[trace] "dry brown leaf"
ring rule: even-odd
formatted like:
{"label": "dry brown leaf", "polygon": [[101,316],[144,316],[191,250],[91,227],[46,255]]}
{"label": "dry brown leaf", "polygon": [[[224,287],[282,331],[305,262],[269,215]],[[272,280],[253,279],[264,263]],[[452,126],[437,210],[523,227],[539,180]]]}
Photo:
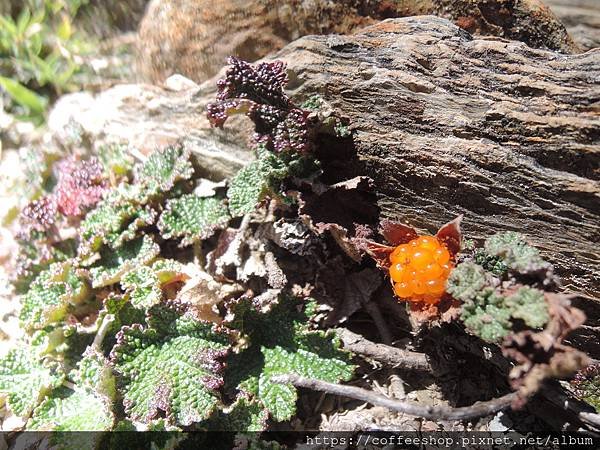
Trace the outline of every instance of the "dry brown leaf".
{"label": "dry brown leaf", "polygon": [[394,247],[407,243],[418,237],[418,233],[413,227],[397,222],[392,221],[388,219],[383,219],[380,224],[380,234],[384,237],[388,244]]}
{"label": "dry brown leaf", "polygon": [[202,271],[196,266],[190,265],[186,267],[186,271],[190,277],[181,289],[177,295],[176,301],[188,307],[190,312],[198,319],[219,324],[222,322],[217,306],[223,300],[243,291],[242,287],[236,284],[223,284],[217,281],[208,274]]}
{"label": "dry brown leaf", "polygon": [[461,215],[441,227],[436,234],[436,237],[447,246],[448,250],[453,257],[460,252],[461,248],[462,234],[461,235],[460,225],[462,221],[463,216]]}

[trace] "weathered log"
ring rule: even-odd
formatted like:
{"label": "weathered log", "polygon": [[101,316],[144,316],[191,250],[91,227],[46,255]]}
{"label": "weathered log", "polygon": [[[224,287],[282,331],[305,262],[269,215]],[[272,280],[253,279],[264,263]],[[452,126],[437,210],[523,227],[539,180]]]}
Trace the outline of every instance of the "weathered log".
{"label": "weathered log", "polygon": [[344,34],[386,18],[430,14],[450,19],[469,32],[523,41],[532,47],[553,49],[563,52],[576,52],[580,49],[551,10],[539,0],[357,0],[152,0],[140,25],[139,40],[139,71],[145,79],[159,83],[176,72],[196,81],[203,81],[216,73],[230,55],[253,61],[281,48],[287,43],[304,35],[336,33]]}
{"label": "weathered log", "polygon": [[502,230],[522,231],[557,268],[568,287],[595,296],[600,292],[600,185],[598,181],[600,174],[600,48],[576,56],[529,48],[523,43],[475,38],[446,20],[429,16],[390,19],[350,36],[309,36],[296,41],[274,56],[287,62],[293,74],[294,97],[303,98],[318,93],[351,121],[354,132],[353,148],[332,147],[323,154],[326,177],[333,181],[365,174],[374,179],[383,217],[403,220],[416,227],[432,231],[459,214],[464,214],[464,231],[467,237],[481,238]]}
{"label": "weathered log", "polygon": [[571,36],[581,48],[586,50],[593,48],[600,47],[600,2],[596,0],[543,0],[559,18],[564,25]]}

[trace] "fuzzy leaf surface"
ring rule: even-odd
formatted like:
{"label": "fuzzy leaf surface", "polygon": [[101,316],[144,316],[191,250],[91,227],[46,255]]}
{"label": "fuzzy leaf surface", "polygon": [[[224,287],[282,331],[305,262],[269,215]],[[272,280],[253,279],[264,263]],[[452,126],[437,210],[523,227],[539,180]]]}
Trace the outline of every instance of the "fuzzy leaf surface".
{"label": "fuzzy leaf surface", "polygon": [[151,263],[158,255],[160,250],[158,246],[148,234],[144,236],[125,243],[117,249],[106,248],[101,253],[101,259],[90,270],[93,288],[97,288],[107,286],[119,282],[124,275],[135,267]]}
{"label": "fuzzy leaf surface", "polygon": [[74,377],[74,381],[80,386],[93,390],[107,399],[114,400],[117,394],[116,383],[112,368],[104,355],[90,347],[85,352],[82,359],[78,362],[78,369]]}
{"label": "fuzzy leaf surface", "polygon": [[241,300],[232,306],[232,320],[229,325],[247,335],[252,345],[244,353],[229,360],[228,367],[229,376],[238,381],[237,389],[250,395],[256,395],[276,421],[288,420],[295,412],[297,396],[296,388],[291,385],[274,384],[271,380],[272,376],[287,373],[292,373],[331,382],[338,382],[350,379],[353,373],[354,367],[350,362],[349,354],[340,350],[339,341],[334,334],[310,330],[308,324],[312,303],[304,304],[294,297],[280,296],[277,303],[263,306],[253,304],[248,300]]}
{"label": "fuzzy leaf surface", "polygon": [[178,181],[188,179],[192,176],[194,171],[191,163],[189,160],[189,151],[185,150],[182,145],[173,145],[152,153],[145,162],[134,169],[135,175],[135,182],[145,187],[149,195],[154,195],[166,192],[172,189]]}
{"label": "fuzzy leaf surface", "polygon": [[484,248],[489,255],[500,257],[505,264],[512,270],[522,273],[527,273],[550,268],[550,264],[542,259],[538,250],[534,247],[529,245],[522,234],[515,232],[499,233],[489,238],[485,241]]}
{"label": "fuzzy leaf surface", "polygon": [[41,329],[52,323],[62,320],[66,314],[70,305],[78,304],[87,297],[88,287],[85,281],[74,272],[71,262],[67,261],[62,263],[54,263],[46,270],[40,273],[31,285],[29,291],[21,298],[21,309],[19,317],[25,329]]}
{"label": "fuzzy leaf surface", "polygon": [[287,176],[289,169],[287,164],[280,158],[263,149],[259,151],[258,159],[249,164],[238,172],[231,181],[227,195],[229,199],[229,208],[232,216],[237,217],[253,212],[256,206],[270,191],[277,180],[281,180]]}
{"label": "fuzzy leaf surface", "polygon": [[506,307],[511,310],[513,318],[522,319],[528,327],[537,328],[541,328],[547,324],[550,318],[548,310],[548,306],[542,291],[527,286],[523,286],[515,293],[506,298]]}
{"label": "fuzzy leaf surface", "polygon": [[153,325],[163,325],[158,328],[144,328],[140,325],[126,326],[119,333],[116,344],[111,353],[111,361],[120,377],[126,411],[132,419],[147,422],[157,417],[161,411],[166,412],[169,423],[177,425],[189,425],[207,418],[219,403],[218,388],[222,383],[220,358],[226,353],[228,346],[226,338],[213,332],[209,324],[197,322],[187,318],[180,318],[169,324],[164,323],[161,319],[149,322]]}
{"label": "fuzzy leaf surface", "polygon": [[[114,418],[109,406],[104,398],[87,389],[77,388],[73,391],[65,388],[59,388],[54,391],[35,411],[27,426],[27,430],[62,431],[106,431],[113,427]],[[78,448],[68,446],[62,448]]]}
{"label": "fuzzy leaf surface", "polygon": [[219,199],[212,197],[203,198],[193,194],[189,194],[178,198],[167,201],[166,208],[159,219],[158,226],[164,239],[168,239],[177,238],[181,238],[181,245],[186,246],[207,238],[211,236],[217,229],[225,227],[230,219],[229,213],[226,205]]}
{"label": "fuzzy leaf surface", "polygon": [[84,244],[83,249],[85,253],[97,251],[103,243],[114,248],[120,246],[123,242],[134,239],[138,230],[144,226],[154,223],[156,216],[156,212],[146,205],[149,199],[140,186],[123,183],[108,193],[105,199],[99,203],[95,209],[88,213],[81,225],[81,236]]}
{"label": "fuzzy leaf surface", "polygon": [[521,320],[528,326],[534,328],[541,328],[549,322],[548,304],[542,291],[526,286],[521,286],[513,292],[509,294],[496,287],[491,276],[486,272],[482,266],[474,262],[467,261],[459,264],[452,272],[447,282],[447,291],[462,303],[461,318],[468,331],[480,337],[485,341],[498,343],[505,337],[512,333],[517,319]]}
{"label": "fuzzy leaf surface", "polygon": [[157,276],[154,272],[151,267],[145,266],[141,266],[125,274],[121,280],[121,286],[130,296],[130,300],[133,306],[137,308],[146,310],[159,303],[162,297],[162,292],[160,286],[160,282]]}
{"label": "fuzzy leaf surface", "polygon": [[7,406],[15,415],[24,416],[30,413],[49,391],[61,384],[64,379],[64,374],[57,367],[45,366],[35,354],[29,349],[23,347],[10,350],[6,356],[0,360],[0,396],[6,396]]}
{"label": "fuzzy leaf surface", "polygon": [[[292,385],[275,384],[271,380],[273,376],[283,374],[295,374],[306,377],[334,383],[349,380],[353,374],[353,367],[344,358],[337,358],[333,355],[334,349],[331,339],[323,333],[313,333],[309,336],[312,345],[307,345],[308,349],[300,348],[286,348],[277,346],[273,348],[262,347],[262,352],[264,356],[265,364],[264,369],[259,378],[259,389],[258,396],[277,421],[288,420],[296,411],[297,389]],[[343,355],[340,350],[339,356]]]}
{"label": "fuzzy leaf surface", "polygon": [[495,294],[492,288],[480,292],[474,300],[469,301],[464,304],[462,309],[461,318],[466,327],[469,331],[487,342],[499,342],[505,337],[511,333],[512,324],[511,321],[511,310],[505,307],[504,303],[504,298]]}

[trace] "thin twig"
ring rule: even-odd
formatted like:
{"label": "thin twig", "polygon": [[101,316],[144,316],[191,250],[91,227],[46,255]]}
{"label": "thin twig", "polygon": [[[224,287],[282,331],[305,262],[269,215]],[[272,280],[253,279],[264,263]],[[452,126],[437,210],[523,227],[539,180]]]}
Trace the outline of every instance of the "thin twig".
{"label": "thin twig", "polygon": [[345,349],[355,353],[369,357],[380,362],[392,365],[398,368],[431,372],[432,367],[425,354],[399,349],[389,345],[373,343],[362,336],[352,332],[344,328],[339,328],[335,330],[342,341]]}
{"label": "thin twig", "polygon": [[384,343],[388,345],[391,345],[393,341],[393,337],[377,303],[374,301],[370,301],[365,303],[363,307],[373,320]]}
{"label": "thin twig", "polygon": [[517,393],[511,393],[489,401],[479,402],[467,407],[457,407],[422,405],[410,402],[394,400],[365,389],[352,386],[342,385],[302,377],[295,374],[285,374],[272,377],[272,381],[279,384],[285,384],[290,383],[297,387],[301,387],[346,397],[366,402],[376,406],[380,406],[398,412],[431,420],[469,420],[494,414],[509,407],[516,398]]}
{"label": "thin twig", "polygon": [[130,154],[143,163],[144,162],[147,160],[147,156],[142,153],[139,149],[135,147],[131,147],[129,150]]}
{"label": "thin twig", "polygon": [[202,248],[202,242],[198,241],[197,241],[193,243],[194,264],[200,267],[204,267],[204,260]]}
{"label": "thin twig", "polygon": [[251,215],[246,213],[243,217],[239,227],[235,232],[235,236],[222,256],[219,257],[216,271],[218,275],[223,275],[223,270],[225,266],[234,265],[238,268],[242,263],[240,250],[245,238],[247,230],[249,229],[251,221]]}
{"label": "thin twig", "polygon": [[61,385],[71,390],[75,390],[76,389],[76,385],[72,382],[67,380],[64,380]]}

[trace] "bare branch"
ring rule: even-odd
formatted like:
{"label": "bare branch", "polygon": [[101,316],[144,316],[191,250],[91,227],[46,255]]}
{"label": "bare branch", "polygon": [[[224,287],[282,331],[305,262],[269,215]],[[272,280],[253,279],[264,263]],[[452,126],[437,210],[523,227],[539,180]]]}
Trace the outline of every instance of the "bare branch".
{"label": "bare branch", "polygon": [[358,354],[370,357],[375,360],[392,365],[398,368],[422,371],[432,371],[432,367],[425,354],[403,350],[388,345],[373,343],[362,336],[343,328],[339,328],[335,330],[342,341],[345,349]]}
{"label": "bare branch", "polygon": [[72,382],[67,380],[64,380],[61,385],[71,390],[75,390],[76,389],[76,385]]}
{"label": "bare branch", "polygon": [[290,383],[297,387],[301,387],[364,401],[373,405],[387,408],[394,411],[432,420],[467,420],[487,416],[508,408],[513,400],[517,397],[517,393],[511,393],[489,401],[479,402],[467,407],[460,407],[456,408],[445,406],[420,405],[415,403],[395,400],[362,388],[351,386],[330,383],[319,380],[305,378],[294,374],[285,374],[272,377],[272,381],[279,384]]}

